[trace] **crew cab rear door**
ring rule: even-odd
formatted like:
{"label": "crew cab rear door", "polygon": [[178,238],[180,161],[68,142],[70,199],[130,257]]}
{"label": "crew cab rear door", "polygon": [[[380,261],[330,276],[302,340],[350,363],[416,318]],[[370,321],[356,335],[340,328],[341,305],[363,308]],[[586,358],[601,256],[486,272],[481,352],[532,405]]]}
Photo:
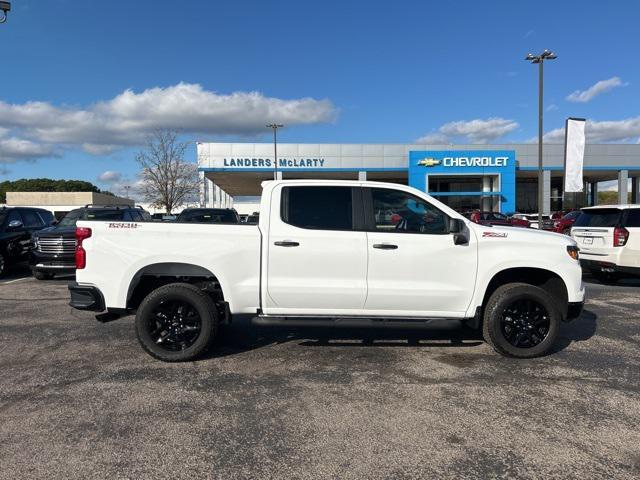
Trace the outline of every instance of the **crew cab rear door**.
{"label": "crew cab rear door", "polygon": [[468,231],[469,243],[456,245],[448,227],[450,217],[433,204],[408,192],[391,188],[366,188],[363,193],[368,242],[368,292],[365,308],[372,315],[414,316],[421,317],[463,317],[474,295],[477,267],[477,243],[472,233]]}
{"label": "crew cab rear door", "polygon": [[271,205],[266,243],[266,271],[262,274],[266,281],[266,293],[263,297],[263,308],[266,314],[297,315],[355,314],[361,313],[366,297],[367,241],[366,232],[356,230],[356,223],[361,215],[361,204],[356,197],[359,193],[359,189],[346,186],[307,185],[303,184],[289,185],[277,186],[272,192]]}

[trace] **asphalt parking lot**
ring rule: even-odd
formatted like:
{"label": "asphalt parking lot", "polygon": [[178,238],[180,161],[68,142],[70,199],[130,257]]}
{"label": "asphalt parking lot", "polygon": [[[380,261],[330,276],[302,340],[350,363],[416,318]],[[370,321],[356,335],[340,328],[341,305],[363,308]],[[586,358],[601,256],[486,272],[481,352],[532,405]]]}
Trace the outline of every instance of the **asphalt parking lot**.
{"label": "asphalt parking lot", "polygon": [[545,478],[639,478],[640,467],[640,282],[627,281],[611,288],[588,279],[588,302],[581,318],[564,326],[554,354],[533,361],[500,358],[476,337],[460,330],[362,330],[258,328],[242,322],[226,328],[208,358],[191,364],[164,364],[145,355],[135,339],[132,317],[99,324],[92,315],[68,308],[67,279],[38,282],[19,270],[0,280],[0,478],[355,478],[481,478],[492,477]]}

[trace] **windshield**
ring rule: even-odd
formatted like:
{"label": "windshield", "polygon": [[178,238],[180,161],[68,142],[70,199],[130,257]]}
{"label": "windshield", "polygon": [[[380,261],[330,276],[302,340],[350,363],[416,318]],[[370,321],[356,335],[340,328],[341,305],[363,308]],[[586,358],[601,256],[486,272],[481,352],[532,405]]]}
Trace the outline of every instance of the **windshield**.
{"label": "windshield", "polygon": [[238,218],[234,211],[228,210],[206,210],[187,210],[179,215],[178,220],[180,222],[209,223],[238,223]]}
{"label": "windshield", "polygon": [[70,227],[76,225],[77,221],[82,220],[121,220],[123,216],[123,210],[115,210],[81,209],[70,211],[58,224],[60,226]]}
{"label": "windshield", "polygon": [[614,227],[619,224],[621,215],[621,210],[612,208],[603,208],[599,209],[592,209],[582,210],[581,214],[575,221],[574,226],[579,227]]}

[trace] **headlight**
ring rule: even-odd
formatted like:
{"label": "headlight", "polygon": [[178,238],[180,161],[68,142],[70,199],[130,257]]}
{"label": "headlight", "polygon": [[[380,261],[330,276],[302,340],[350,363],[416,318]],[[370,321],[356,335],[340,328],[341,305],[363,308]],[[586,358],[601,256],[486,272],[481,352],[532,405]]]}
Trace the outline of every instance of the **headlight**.
{"label": "headlight", "polygon": [[579,260],[579,249],[577,246],[573,245],[568,245],[566,248],[568,253],[570,257],[577,261]]}

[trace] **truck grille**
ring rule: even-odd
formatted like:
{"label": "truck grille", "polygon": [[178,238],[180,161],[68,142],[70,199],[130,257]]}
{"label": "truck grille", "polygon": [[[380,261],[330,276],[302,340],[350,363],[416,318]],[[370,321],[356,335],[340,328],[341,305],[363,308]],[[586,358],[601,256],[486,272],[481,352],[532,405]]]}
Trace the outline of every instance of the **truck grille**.
{"label": "truck grille", "polygon": [[66,239],[62,237],[58,237],[56,238],[40,238],[38,241],[38,246],[37,250],[42,253],[51,254],[74,254],[76,245],[76,239]]}

